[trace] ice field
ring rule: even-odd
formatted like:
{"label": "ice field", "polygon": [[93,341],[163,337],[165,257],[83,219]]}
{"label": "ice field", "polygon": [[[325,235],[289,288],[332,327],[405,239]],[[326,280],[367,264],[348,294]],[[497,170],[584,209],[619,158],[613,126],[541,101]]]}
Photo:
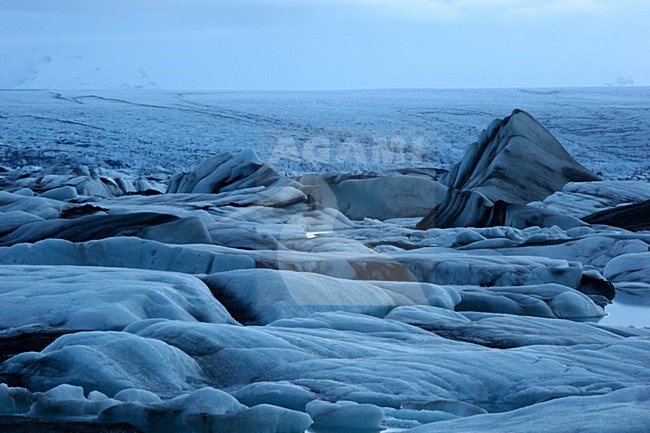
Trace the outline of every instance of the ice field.
{"label": "ice field", "polygon": [[579,89],[302,92],[0,91],[0,430],[16,425],[53,431],[176,433],[565,432],[646,433],[650,421],[650,88],[600,88]]}
{"label": "ice field", "polygon": [[[650,120],[650,88],[611,88],[503,90],[398,90],[319,92],[236,92],[88,91],[68,91],[10,90],[0,91],[0,163],[11,166],[50,165],[62,162],[151,171],[188,169],[211,154],[253,148],[264,162],[271,159],[279,170],[294,174],[328,169],[338,171],[383,170],[387,168],[416,165],[447,167],[459,160],[463,151],[494,118],[507,116],[514,108],[527,110],[549,129],[576,159],[591,170],[608,178],[633,179],[636,175],[647,179]],[[376,152],[381,147],[398,147],[395,152]]]}

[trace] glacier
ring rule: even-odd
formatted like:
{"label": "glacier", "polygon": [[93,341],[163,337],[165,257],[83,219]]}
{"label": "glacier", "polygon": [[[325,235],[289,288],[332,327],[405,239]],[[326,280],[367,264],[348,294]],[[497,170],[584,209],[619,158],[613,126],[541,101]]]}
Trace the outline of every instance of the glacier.
{"label": "glacier", "polygon": [[[542,431],[645,432],[650,424],[650,234],[644,209],[649,199],[646,89],[474,90],[471,104],[458,92],[436,91],[322,92],[319,106],[310,93],[200,93],[101,91],[2,91],[0,162],[0,427],[104,429],[111,432],[330,433],[380,432],[537,432]],[[407,124],[413,136],[397,140],[392,134]],[[418,141],[440,127],[435,144]],[[618,128],[626,116],[636,119],[634,128]],[[622,107],[618,118],[608,110],[611,105]],[[527,110],[511,110],[515,99]],[[624,139],[628,146],[610,144]]]}

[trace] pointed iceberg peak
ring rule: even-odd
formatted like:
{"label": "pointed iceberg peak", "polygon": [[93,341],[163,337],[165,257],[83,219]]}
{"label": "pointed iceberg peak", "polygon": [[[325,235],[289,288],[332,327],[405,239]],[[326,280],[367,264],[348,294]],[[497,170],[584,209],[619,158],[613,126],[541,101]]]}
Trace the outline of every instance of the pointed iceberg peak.
{"label": "pointed iceberg peak", "polygon": [[511,203],[523,204],[536,200],[541,200],[564,186],[568,182],[591,181],[600,179],[576,161],[547,129],[532,116],[523,110],[515,109],[511,115],[502,120],[498,119],[492,122],[481,134],[478,140],[468,148],[461,160],[452,169],[445,179],[448,186],[462,190],[472,190],[483,194],[492,201],[501,200]]}
{"label": "pointed iceberg peak", "polygon": [[492,225],[504,223],[503,205],[497,206],[501,210],[495,214],[494,203],[525,205],[530,202],[540,200],[561,189],[567,183],[599,180],[599,178],[575,160],[551,133],[532,116],[523,110],[516,109],[507,118],[494,120],[480,135],[478,141],[469,146],[462,158],[442,180],[449,188],[446,199],[418,224],[418,228]]}

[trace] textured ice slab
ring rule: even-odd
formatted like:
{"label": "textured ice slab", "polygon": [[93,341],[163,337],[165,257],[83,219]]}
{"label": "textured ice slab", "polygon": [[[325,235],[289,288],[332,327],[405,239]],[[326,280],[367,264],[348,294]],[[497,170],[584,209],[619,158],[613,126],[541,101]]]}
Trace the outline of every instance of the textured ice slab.
{"label": "textured ice slab", "polygon": [[25,212],[21,210],[16,210],[2,213],[2,218],[0,221],[0,234],[8,233],[13,231],[21,227],[21,226],[42,220],[42,218],[37,216],[30,213]]}
{"label": "textured ice slab", "polygon": [[578,261],[584,265],[589,265],[601,270],[615,257],[625,254],[647,252],[648,244],[641,240],[619,235],[595,234],[576,239],[555,239],[548,234],[540,233],[530,237],[515,247],[488,248],[490,244],[479,240],[461,248],[464,252],[484,255],[539,256],[562,260]]}
{"label": "textured ice slab", "polygon": [[[231,415],[207,416],[202,413],[192,415],[186,419],[185,425],[194,431],[201,432],[228,433],[235,432],[278,433],[303,433],[312,424],[312,420],[307,414],[270,405],[262,404]],[[186,429],[182,428],[178,433],[184,433]]]}
{"label": "textured ice slab", "polygon": [[218,299],[222,299],[230,311],[244,323],[266,324],[279,319],[306,316],[315,312],[336,310],[347,311],[383,317],[394,306],[393,299],[382,290],[368,283],[337,279],[316,274],[256,269],[221,273],[209,276],[203,279]]}
{"label": "textured ice slab", "polygon": [[611,343],[623,338],[614,332],[589,324],[545,318],[515,315],[472,312],[457,312],[424,306],[395,307],[385,318],[410,324],[435,333],[446,338],[474,343],[489,347],[506,348],[534,345],[565,345]]}
{"label": "textured ice slab", "polygon": [[237,155],[226,152],[205,160],[195,167],[193,171],[176,175],[170,181],[167,193],[218,193],[224,191],[230,191],[258,186],[269,186],[283,179],[272,167],[261,162],[253,149],[241,150]]}
{"label": "textured ice slab", "polygon": [[627,254],[621,255],[611,260],[604,269],[604,275],[609,279],[615,282],[621,281],[634,282],[636,281],[641,282],[650,283],[650,253],[644,252],[645,253]]}
{"label": "textured ice slab", "polygon": [[[254,187],[215,194],[169,194],[147,197],[133,196],[108,199],[95,203],[113,215],[133,214],[134,212],[173,215],[183,219],[198,219],[205,227],[204,231],[197,227],[193,232],[188,229],[181,230],[170,230],[162,233],[134,232],[137,236],[152,238],[157,235],[159,240],[168,239],[168,242],[177,242],[193,243],[189,236],[194,233],[201,236],[194,236],[195,242],[210,243],[248,249],[279,249],[295,240],[305,240],[305,231],[330,230],[349,227],[353,224],[342,214],[334,209],[328,208],[323,209],[310,202],[305,194],[293,186],[273,186],[269,187]],[[209,234],[208,240],[204,234],[206,230]],[[167,232],[177,232],[174,237]]]}
{"label": "textured ice slab", "polygon": [[1,191],[0,192],[0,213],[7,213],[19,211],[44,219],[57,218],[64,206],[61,202],[50,199],[38,197],[33,197]]}
{"label": "textured ice slab", "polygon": [[384,417],[384,413],[379,407],[368,404],[359,404],[354,402],[344,401],[333,403],[316,400],[308,404],[306,410],[314,421],[315,426],[323,426],[331,428],[340,428],[349,430],[378,431],[382,429],[381,423]]}
{"label": "textured ice slab", "polygon": [[276,320],[297,317],[305,317],[317,312],[334,311],[344,311],[383,317],[395,306],[421,303],[452,309],[460,300],[458,293],[452,288],[445,288],[431,284],[411,282],[368,282],[339,279],[313,273],[282,271],[262,269],[218,273],[203,278],[216,297],[222,301],[231,313],[243,323],[267,324]]}
{"label": "textured ice slab", "polygon": [[426,425],[409,430],[408,433],[461,432],[504,432],[508,431],[526,433],[530,432],[541,433],[552,433],[560,431],[574,431],[606,433],[617,433],[623,431],[631,433],[645,433],[650,422],[650,412],[646,409],[650,401],[650,388],[646,386],[635,387],[635,388],[619,390],[601,396],[581,397],[567,397],[540,403],[534,406],[520,409],[506,413],[482,415]]}
{"label": "textured ice slab", "polygon": [[202,274],[237,269],[253,268],[255,264],[254,260],[234,250],[212,245],[193,246],[165,244],[133,237],[119,237],[81,243],[75,243],[58,239],[49,239],[32,244],[20,244],[9,247],[0,248],[0,264],[56,265],[95,266],[130,268],[169,271],[191,274]]}
{"label": "textured ice slab", "polygon": [[238,402],[233,396],[216,389],[207,387],[160,403],[144,404],[138,402],[116,405],[102,411],[99,415],[100,422],[127,422],[141,428],[146,432],[152,431],[183,432],[189,428],[191,432],[213,432],[217,433],[240,432],[287,433],[302,433],[313,423],[308,415],[270,405],[260,405],[250,409]]}
{"label": "textured ice slab", "polygon": [[0,383],[0,414],[20,414],[28,412],[34,402],[34,396],[26,388],[9,387],[4,383]]}
{"label": "textured ice slab", "polygon": [[[421,281],[437,284],[461,284],[487,286],[492,285],[499,286],[552,283],[557,283],[575,288],[579,286],[583,268],[576,262],[548,259],[542,257],[506,256],[491,257],[452,252],[443,253],[434,249],[422,248],[417,250],[364,256],[329,253],[315,254],[307,257],[289,252],[280,252],[275,256],[278,268],[315,272],[344,278],[359,279]],[[257,256],[264,262],[270,258],[258,253]]]}
{"label": "textured ice slab", "polygon": [[312,401],[317,399],[317,395],[308,390],[307,388],[294,385],[288,382],[255,382],[232,391],[232,395],[239,401],[247,406],[256,406],[262,404],[268,404],[304,412],[307,404]]}
{"label": "textured ice slab", "polygon": [[86,396],[82,387],[63,384],[47,391],[32,393],[23,388],[10,388],[0,383],[0,401],[3,405],[0,413],[21,414],[32,417],[61,420],[78,421],[82,420],[96,422],[113,432],[107,424],[120,424],[136,426],[146,433],[181,433],[218,432],[222,433],[241,432],[284,433],[303,433],[313,422],[307,414],[267,404],[259,404],[249,408],[241,404],[229,394],[213,388],[206,387],[165,400],[150,392],[140,389],[131,388],[120,391],[112,399],[98,391],[92,391]]}
{"label": "textured ice slab", "polygon": [[604,210],[624,205],[650,200],[650,183],[637,181],[598,181],[592,182],[567,183],[563,189],[549,196],[542,201],[530,203],[531,206],[547,209],[563,214],[570,215],[580,218]]}
{"label": "textured ice slab", "polygon": [[[35,393],[32,397],[34,401],[27,415],[41,418],[60,419],[93,419],[100,411],[118,403],[117,401],[110,399],[101,393],[93,390],[86,398],[82,387],[63,384],[42,393]],[[150,398],[158,398],[154,394]]]}
{"label": "textured ice slab", "polygon": [[247,251],[210,245],[171,245],[135,238],[123,237],[74,244],[62,240],[50,239],[32,244],[22,244],[0,249],[0,264],[57,264],[128,267],[192,273],[213,273],[219,271],[248,268],[256,266],[275,269],[317,273],[347,279],[430,282],[436,284],[458,284],[488,286],[502,286],[553,283],[562,284],[572,288],[580,288],[583,271],[582,266],[577,262],[530,256],[488,256],[458,252],[444,252],[434,248],[422,248],[411,251],[400,251],[383,254],[364,254],[331,251],[306,254],[298,251]]}
{"label": "textured ice slab", "polygon": [[182,351],[159,340],[143,338],[128,333],[95,331],[70,334],[58,339],[40,353],[30,352],[18,355],[2,364],[3,372],[19,375],[31,391],[45,391],[62,384],[70,384],[83,387],[85,392],[98,391],[113,397],[117,392],[127,389],[134,388],[147,390],[163,396],[171,396],[191,389],[202,382],[202,371],[196,361]]}
{"label": "textured ice slab", "polygon": [[122,236],[133,236],[175,244],[211,243],[211,237],[202,221],[195,217],[179,218],[172,215],[147,212],[137,212],[125,214],[107,215],[102,213],[71,219],[62,219],[39,221],[29,223],[0,238],[0,242],[4,245],[12,245],[20,243],[32,243],[46,239],[55,238],[78,242]]}
{"label": "textured ice slab", "polygon": [[0,319],[0,329],[33,325],[43,325],[50,328],[94,330],[120,330],[130,324],[143,319],[154,318],[222,323],[236,323],[222,305],[212,297],[207,287],[197,278],[187,275],[150,271],[103,268],[56,266],[0,266],[0,304],[4,305]]}
{"label": "textured ice slab", "polygon": [[461,301],[455,308],[459,311],[474,311],[557,318],[579,321],[596,321],[605,316],[605,312],[586,295],[568,287],[556,284],[544,284],[546,285],[510,287],[458,287],[461,295]]}
{"label": "textured ice slab", "polygon": [[303,190],[324,206],[337,209],[350,218],[357,220],[372,218],[383,220],[393,218],[416,217],[423,217],[444,198],[447,187],[427,176],[419,175],[405,175],[387,174],[375,177],[348,178],[344,176],[308,174],[297,178],[304,186]]}
{"label": "textured ice slab", "polygon": [[606,278],[610,279],[617,288],[629,294],[636,295],[644,299],[637,299],[632,303],[646,304],[650,304],[650,253],[644,251],[643,253],[629,254],[621,255],[613,259],[608,263],[603,272]]}
{"label": "textured ice slab", "polygon": [[244,207],[249,206],[285,207],[295,203],[306,201],[306,196],[294,186],[288,185],[276,185],[278,186],[261,187],[257,186],[216,193],[170,193],[162,195],[145,196],[139,195],[117,197],[100,200],[103,206],[114,208],[122,207],[127,209],[134,207],[152,210],[167,209],[182,209],[187,210],[206,209],[228,206]]}

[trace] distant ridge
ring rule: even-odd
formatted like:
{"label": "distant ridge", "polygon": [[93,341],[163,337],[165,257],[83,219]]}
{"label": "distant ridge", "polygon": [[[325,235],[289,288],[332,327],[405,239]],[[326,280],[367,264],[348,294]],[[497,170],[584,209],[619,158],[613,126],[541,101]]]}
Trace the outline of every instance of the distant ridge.
{"label": "distant ridge", "polygon": [[84,56],[52,56],[48,55],[36,60],[30,61],[17,71],[9,87],[17,89],[76,89],[80,90],[99,89],[155,89],[159,87],[141,66],[134,64],[102,61]]}

